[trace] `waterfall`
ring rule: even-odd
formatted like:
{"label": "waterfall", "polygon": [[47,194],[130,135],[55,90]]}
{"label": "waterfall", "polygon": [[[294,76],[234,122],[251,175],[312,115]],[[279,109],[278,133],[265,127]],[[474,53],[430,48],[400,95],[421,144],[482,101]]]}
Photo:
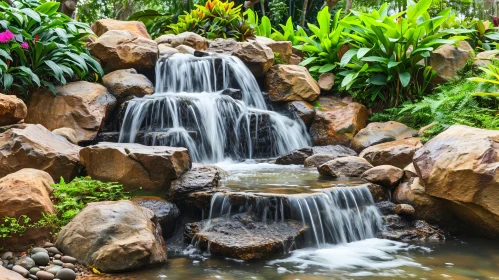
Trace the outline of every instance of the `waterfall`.
{"label": "waterfall", "polygon": [[[247,212],[256,214],[263,222],[280,222],[288,219],[301,221],[303,225],[309,227],[307,242],[319,248],[331,244],[347,243],[375,237],[382,229],[382,218],[374,203],[372,196],[367,186],[360,186],[356,187],[337,187],[310,194],[287,195],[279,196],[258,196],[229,193],[216,193],[212,198],[210,207],[209,220],[219,217],[229,218],[234,214]],[[244,200],[239,196],[245,196]]]}
{"label": "waterfall", "polygon": [[[177,54],[165,59],[160,59],[156,66],[156,77],[155,94],[141,98],[134,98],[128,102],[121,128],[119,142],[137,142],[149,145],[163,145],[184,147],[188,148],[194,161],[209,162],[220,162],[226,158],[239,159],[262,157],[273,157],[284,154],[294,149],[310,145],[310,140],[302,121],[291,119],[268,109],[257,82],[247,67],[236,57],[221,55],[205,57],[196,57],[185,54]],[[223,90],[230,88],[241,90],[241,101],[225,94]]]}

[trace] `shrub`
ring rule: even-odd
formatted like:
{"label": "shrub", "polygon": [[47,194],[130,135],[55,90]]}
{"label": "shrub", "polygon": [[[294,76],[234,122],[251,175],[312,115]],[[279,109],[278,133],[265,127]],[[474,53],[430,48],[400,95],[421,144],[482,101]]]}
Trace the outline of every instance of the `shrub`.
{"label": "shrub", "polygon": [[42,86],[49,87],[55,94],[55,86],[65,84],[75,78],[86,80],[98,80],[103,74],[101,67],[89,54],[85,48],[82,39],[90,35],[88,25],[73,20],[64,14],[58,12],[59,2],[46,2],[41,4],[37,1],[15,1],[16,7],[11,7],[5,2],[0,2],[0,65],[0,89],[6,92],[23,93],[25,97],[33,90]]}
{"label": "shrub", "polygon": [[177,34],[188,31],[194,32],[209,39],[224,38],[232,38],[241,41],[245,41],[250,37],[254,36],[254,32],[249,23],[245,21],[241,12],[242,5],[234,7],[234,2],[218,0],[208,0],[205,6],[200,5],[196,5],[197,8],[188,13],[186,11],[184,15],[179,16],[178,22],[169,26],[171,33]]}

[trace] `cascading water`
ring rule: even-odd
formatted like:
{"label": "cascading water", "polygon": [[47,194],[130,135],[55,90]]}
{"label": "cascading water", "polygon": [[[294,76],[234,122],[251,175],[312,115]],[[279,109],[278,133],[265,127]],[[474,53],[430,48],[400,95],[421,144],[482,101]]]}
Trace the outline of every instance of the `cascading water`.
{"label": "cascading water", "polygon": [[[306,129],[301,121],[294,120],[273,111],[268,110],[263,96],[255,79],[246,66],[236,57],[221,55],[206,57],[196,57],[185,54],[177,54],[156,63],[156,93],[151,96],[129,100],[119,137],[119,142],[141,142],[148,145],[179,146],[188,148],[194,161],[209,162],[220,162],[226,158],[243,159],[258,157],[274,157],[308,145],[310,141]],[[241,101],[223,94],[223,90],[229,88],[240,89],[242,94]]]}

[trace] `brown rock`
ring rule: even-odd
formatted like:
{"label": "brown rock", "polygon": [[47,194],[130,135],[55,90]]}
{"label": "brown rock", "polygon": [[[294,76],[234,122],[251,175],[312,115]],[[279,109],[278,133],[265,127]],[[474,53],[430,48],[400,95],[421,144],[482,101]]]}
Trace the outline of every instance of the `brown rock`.
{"label": "brown rock", "polygon": [[79,154],[80,147],[72,144],[66,140],[59,137],[40,125],[33,125],[29,124],[21,128],[12,128],[0,134],[0,178],[9,174],[25,168],[34,168],[45,171],[51,175],[53,179],[58,182],[62,176],[67,182],[79,175],[81,167],[79,160]]}
{"label": "brown rock", "polygon": [[201,191],[206,191],[213,190],[218,187],[219,182],[223,175],[224,175],[225,171],[220,168],[216,166],[196,163],[192,163],[192,168],[177,179],[172,181],[171,186],[167,193],[168,200],[176,201],[181,200],[191,193]]}
{"label": "brown rock", "polygon": [[196,50],[193,48],[188,46],[182,45],[180,45],[175,48],[176,49],[180,52],[179,53],[185,54],[189,54],[193,55],[194,54]]}
{"label": "brown rock", "polygon": [[141,206],[149,209],[153,211],[156,218],[159,224],[161,225],[164,236],[172,234],[175,229],[177,221],[180,215],[180,211],[175,204],[164,199],[159,197],[149,196],[140,196],[138,197],[134,197],[131,201]]}
{"label": "brown rock", "polygon": [[208,52],[219,53],[224,53],[231,54],[241,49],[242,45],[238,42],[233,39],[229,38],[229,39],[218,38],[214,40],[209,44],[209,48],[207,50]]}
{"label": "brown rock", "polygon": [[107,88],[112,95],[115,96],[120,103],[134,97],[142,97],[146,95],[150,95],[154,93],[154,86],[150,80],[146,76],[137,73],[136,69],[125,69],[123,70],[118,70],[110,73],[103,77],[103,83]]}
{"label": "brown rock", "polygon": [[297,149],[292,151],[285,155],[281,156],[280,157],[276,159],[275,164],[283,165],[304,164],[305,159],[309,157],[313,154],[312,149],[313,148],[307,147],[299,149]]}
{"label": "brown rock", "polygon": [[148,39],[152,39],[148,33],[144,23],[137,21],[122,21],[110,19],[102,19],[95,22],[92,26],[92,31],[98,36],[100,36],[107,32],[111,30],[128,31],[136,36],[141,37]]}
{"label": "brown rock", "polygon": [[[0,217],[11,217],[18,218],[24,215],[30,218],[32,222],[38,222],[42,217],[42,213],[51,214],[55,213],[54,207],[50,199],[50,196],[53,190],[51,186],[54,182],[51,176],[46,172],[39,170],[26,168],[8,175],[0,179],[0,206]],[[20,236],[16,235],[9,238],[0,238],[0,247],[11,250],[23,250],[29,248],[30,245],[39,243],[50,238],[50,230],[41,228],[29,229]]]}
{"label": "brown rock", "polygon": [[413,164],[412,163],[408,165],[403,169],[404,173],[404,180],[407,180],[411,178],[416,177],[418,176]]}
{"label": "brown rock", "polygon": [[399,140],[375,145],[367,148],[362,151],[359,156],[366,159],[375,166],[384,165],[391,165],[395,166],[399,168],[404,168],[411,163],[414,155],[417,150],[422,147],[421,142],[419,138],[409,138],[407,139]]}
{"label": "brown rock", "polygon": [[52,92],[46,90],[37,92],[31,96],[28,102],[28,114],[25,120],[26,123],[40,124],[51,130],[65,127],[74,129],[76,133],[76,137],[78,142],[94,140],[98,132],[103,125],[108,114],[114,107],[116,103],[116,99],[110,94],[104,86],[94,83],[81,81],[69,83],[65,86],[57,87],[57,92],[55,98]]}
{"label": "brown rock", "polygon": [[179,46],[184,45],[192,48],[195,50],[204,50],[208,48],[208,41],[203,37],[195,33],[191,32],[185,32],[177,35],[168,34],[160,36],[155,40],[158,45],[167,43],[171,45],[171,47],[175,48]]}
{"label": "brown rock", "polygon": [[310,129],[313,145],[344,145],[348,146],[358,131],[365,127],[368,117],[368,112],[365,106],[357,103],[350,103],[352,104],[338,106],[338,108],[323,112],[317,111],[314,120]]}
{"label": "brown rock", "polygon": [[167,56],[167,57],[175,54],[180,52],[177,49],[173,48],[170,46],[164,45],[166,44],[160,44],[162,45],[158,45],[159,52],[159,56]]}
{"label": "brown rock", "polygon": [[289,103],[288,104],[288,109],[302,119],[306,126],[310,126],[315,116],[315,108],[309,103],[305,101],[293,101]]}
{"label": "brown rock", "polygon": [[329,111],[336,109],[342,108],[346,106],[350,103],[353,103],[351,102],[347,103],[342,101],[341,99],[329,96],[320,96],[315,100],[314,105],[315,106],[317,110],[324,111],[324,112]]}
{"label": "brown rock", "polygon": [[154,70],[158,56],[158,48],[156,42],[145,38],[136,36],[128,31],[111,30],[107,32],[92,43],[89,43],[87,46],[92,55],[98,58],[105,71],[109,73],[116,70],[133,68],[134,69],[141,73]]}
{"label": "brown rock", "polygon": [[499,177],[497,172],[499,165],[499,131],[484,130],[460,125],[454,125],[425,144],[414,156],[414,166],[428,194],[448,201],[451,210],[479,234],[495,237],[499,236],[499,183]]}
{"label": "brown rock", "polygon": [[57,236],[56,246],[65,254],[75,257],[80,264],[92,266],[102,272],[115,272],[142,268],[167,261],[166,246],[161,235],[161,228],[153,222],[154,212],[129,201],[89,203]]}
{"label": "brown rock", "polygon": [[319,78],[318,84],[321,90],[327,91],[331,90],[334,84],[334,74],[330,73],[324,73],[320,75]]}
{"label": "brown rock", "polygon": [[453,46],[455,45],[447,44],[442,46],[435,50],[430,57],[429,62],[432,69],[436,71],[436,75],[433,81],[435,83],[441,83],[452,80],[457,76],[458,70],[462,68],[466,65],[467,61],[472,58],[472,47],[465,41],[461,41],[458,47]]}
{"label": "brown rock", "polygon": [[366,171],[374,167],[364,159],[359,157],[351,156],[338,158],[329,161],[318,167],[319,174],[323,176],[328,176],[336,178],[339,177],[359,177]]}
{"label": "brown rock", "polygon": [[279,57],[282,63],[287,64],[289,63],[290,58],[292,55],[292,42],[290,41],[276,41],[272,39],[265,37],[260,36],[256,36],[256,41],[261,44],[267,46],[272,49],[273,52],[279,54]]}
{"label": "brown rock", "polygon": [[294,54],[292,54],[289,59],[289,60],[288,64],[293,65],[298,65],[303,61],[303,57],[302,59],[301,57]]}
{"label": "brown rock", "polygon": [[269,47],[262,45],[255,41],[251,41],[247,43],[243,43],[241,49],[235,50],[232,54],[242,60],[253,74],[256,78],[263,77],[274,63],[274,55],[273,51]]}
{"label": "brown rock", "polygon": [[412,129],[401,123],[392,121],[387,122],[377,122],[371,123],[357,133],[353,139],[352,144],[352,148],[358,152],[359,152],[370,146],[383,143],[397,140],[401,140],[407,138],[415,137],[419,134],[417,131]]}
{"label": "brown rock", "polygon": [[361,175],[361,178],[373,183],[378,184],[390,189],[397,186],[401,178],[403,177],[404,173],[402,169],[389,165],[381,165],[368,170]]}
{"label": "brown rock", "polygon": [[326,154],[316,154],[306,158],[304,162],[304,167],[318,167],[327,162],[337,158],[332,155]]}
{"label": "brown rock", "polygon": [[6,95],[0,93],[0,126],[4,126],[18,123],[26,117],[27,113],[27,108],[22,100],[13,95]]}
{"label": "brown rock", "polygon": [[77,145],[78,140],[77,142],[76,131],[75,133],[74,129],[70,128],[62,127],[64,128],[59,128],[52,131],[53,134],[57,135],[62,137],[71,143]]}
{"label": "brown rock", "polygon": [[266,89],[269,94],[269,98],[273,101],[302,101],[300,100],[313,101],[320,95],[320,89],[318,86],[316,81],[311,76],[306,68],[302,66],[292,65],[286,65],[281,64],[272,66],[266,78],[265,85],[266,83]]}
{"label": "brown rock", "polygon": [[403,216],[407,216],[411,217],[415,215],[415,208],[408,204],[397,204],[394,210],[396,214]]}
{"label": "brown rock", "polygon": [[107,182],[117,182],[122,184],[126,190],[138,190],[141,186],[143,190],[165,191],[169,187],[171,180],[179,177],[191,167],[191,161],[187,149],[183,148],[178,148],[158,146],[146,146],[138,144],[120,143],[108,143],[104,142],[96,145],[84,148],[80,151],[80,155],[82,163],[86,167],[88,175],[95,179]]}

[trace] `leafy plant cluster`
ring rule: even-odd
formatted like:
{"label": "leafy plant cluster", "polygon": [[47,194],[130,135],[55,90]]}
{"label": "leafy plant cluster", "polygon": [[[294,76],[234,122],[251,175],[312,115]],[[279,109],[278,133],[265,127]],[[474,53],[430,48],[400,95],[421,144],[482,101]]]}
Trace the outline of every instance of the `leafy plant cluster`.
{"label": "leafy plant cluster", "polygon": [[21,235],[27,228],[49,228],[53,229],[54,233],[57,232],[70,222],[87,204],[92,202],[125,200],[130,198],[129,193],[125,192],[122,185],[115,183],[106,183],[86,177],[82,177],[73,179],[70,183],[66,183],[61,177],[60,183],[52,185],[54,187],[54,191],[52,195],[52,200],[57,213],[51,214],[42,213],[42,219],[34,224],[28,216],[22,216],[18,218],[8,217],[3,217],[3,223],[0,224],[0,238],[6,238],[15,235]]}
{"label": "leafy plant cluster", "polygon": [[29,1],[21,0],[15,2],[15,6],[11,6],[4,2],[0,2],[0,90],[9,93],[23,93],[25,97],[33,90],[43,86],[47,87],[55,94],[55,86],[65,84],[73,79],[90,80],[98,80],[103,74],[102,69],[97,61],[93,59],[85,48],[82,40],[90,34],[88,25],[73,20],[64,14],[57,12],[60,4],[56,2],[46,2],[42,4],[38,1]]}

